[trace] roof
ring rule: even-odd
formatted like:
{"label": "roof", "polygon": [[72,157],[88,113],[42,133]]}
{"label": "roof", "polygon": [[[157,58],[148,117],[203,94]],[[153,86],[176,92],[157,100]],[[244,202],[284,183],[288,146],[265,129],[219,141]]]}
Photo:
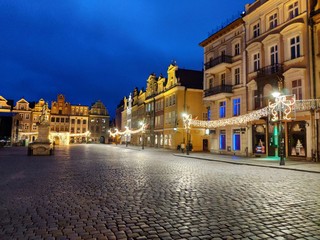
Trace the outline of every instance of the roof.
{"label": "roof", "polygon": [[185,86],[186,88],[203,89],[203,71],[192,70],[182,69],[178,69],[176,72],[176,76],[179,80],[182,86]]}

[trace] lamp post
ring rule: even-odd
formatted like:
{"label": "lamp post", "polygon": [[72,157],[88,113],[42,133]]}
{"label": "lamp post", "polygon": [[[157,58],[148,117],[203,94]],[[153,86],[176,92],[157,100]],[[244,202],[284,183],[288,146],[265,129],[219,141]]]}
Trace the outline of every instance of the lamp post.
{"label": "lamp post", "polygon": [[145,128],[145,124],[142,120],[140,123],[140,124],[142,127],[142,150],[144,150],[144,138]]}
{"label": "lamp post", "polygon": [[295,95],[283,95],[282,96],[280,92],[275,92],[271,94],[275,99],[275,103],[269,103],[269,109],[271,117],[271,121],[278,121],[279,131],[279,135],[278,142],[279,150],[278,154],[280,157],[280,165],[285,165],[284,154],[284,148],[285,144],[284,133],[285,129],[283,129],[282,122],[282,120],[290,120],[292,119],[290,115],[296,112],[294,107],[295,103]]}
{"label": "lamp post", "polygon": [[276,108],[277,113],[278,125],[279,129],[278,142],[278,146],[279,150],[278,154],[280,158],[280,165],[285,165],[284,154],[284,138],[283,134],[282,117],[282,97],[280,92],[276,92],[272,93],[272,95],[275,99],[276,104],[277,102],[277,110]]}
{"label": "lamp post", "polygon": [[189,149],[191,144],[190,143],[189,132],[190,134],[190,128],[192,116],[191,114],[187,114],[185,113],[181,116],[183,116],[183,120],[186,131],[187,139],[186,150],[186,154],[189,155],[189,150],[191,149]]}

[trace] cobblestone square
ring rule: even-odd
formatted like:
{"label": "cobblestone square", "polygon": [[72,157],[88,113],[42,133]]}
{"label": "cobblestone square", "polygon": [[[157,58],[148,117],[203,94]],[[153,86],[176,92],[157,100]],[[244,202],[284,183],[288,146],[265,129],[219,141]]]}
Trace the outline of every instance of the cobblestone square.
{"label": "cobblestone square", "polygon": [[0,148],[0,239],[176,239],[320,239],[320,174],[314,173],[224,163],[174,156],[171,151],[152,149],[138,150],[112,145],[83,145],[57,147],[54,156],[27,156],[27,148]]}

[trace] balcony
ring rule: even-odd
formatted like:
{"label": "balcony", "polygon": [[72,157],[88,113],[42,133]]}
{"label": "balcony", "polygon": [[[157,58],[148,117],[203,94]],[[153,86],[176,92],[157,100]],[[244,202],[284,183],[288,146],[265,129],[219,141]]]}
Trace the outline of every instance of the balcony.
{"label": "balcony", "polygon": [[209,89],[205,89],[204,92],[204,98],[207,100],[216,100],[221,99],[227,97],[231,97],[233,94],[232,87],[234,86],[230,85],[218,85],[220,86],[216,86]]}
{"label": "balcony", "polygon": [[281,75],[283,72],[283,65],[281,64],[275,64],[273,65],[267,66],[262,68],[258,70],[257,75],[258,79],[260,77],[266,77],[272,75],[278,75],[276,74]]}
{"label": "balcony", "polygon": [[210,60],[209,62],[205,63],[205,71],[206,71],[213,74],[223,70],[228,67],[230,67],[230,64],[232,64],[232,56],[226,55],[222,55],[218,57]]}

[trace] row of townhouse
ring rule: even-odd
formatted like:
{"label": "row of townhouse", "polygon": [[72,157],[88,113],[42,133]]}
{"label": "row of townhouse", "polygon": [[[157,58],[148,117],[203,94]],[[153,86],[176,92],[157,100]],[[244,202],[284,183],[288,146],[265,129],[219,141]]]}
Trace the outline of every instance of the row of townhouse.
{"label": "row of townhouse", "polygon": [[[166,78],[161,75],[157,77],[155,74],[151,74],[146,81],[146,91],[136,89],[127,97],[125,97],[117,109],[116,116],[116,127],[124,131],[126,127],[130,129],[139,129],[143,122],[146,126],[145,131],[134,134],[123,135],[120,139],[116,139],[117,141],[128,142],[135,145],[142,145],[172,149],[175,149],[183,143],[186,143],[187,133],[184,128],[182,113],[188,113],[200,119],[207,118],[202,114],[206,112],[202,101],[203,93],[203,72],[194,70],[184,69],[180,69],[177,64],[173,63],[168,67]],[[208,151],[208,138],[203,129],[192,129],[189,135],[193,150],[198,151]]]}
{"label": "row of townhouse", "polygon": [[[237,19],[208,37],[199,44],[204,49],[204,67],[202,79],[202,88],[189,88],[181,84],[177,75],[179,70],[177,66],[171,65],[168,70],[168,78],[161,77],[157,78],[153,74],[148,78],[146,91],[135,92],[129,98],[125,98],[117,110],[117,115],[120,120],[116,120],[117,126],[123,129],[125,125],[136,130],[139,126],[139,121],[147,122],[147,128],[143,136],[132,135],[130,141],[134,144],[141,144],[142,140],[147,145],[174,149],[180,142],[185,142],[186,132],[183,128],[181,113],[186,112],[199,120],[218,121],[227,121],[231,118],[239,117],[266,107],[276,99],[271,94],[278,90],[289,99],[295,96],[297,102],[288,109],[292,111],[291,120],[273,122],[268,115],[245,124],[229,125],[208,129],[192,127],[190,131],[190,138],[195,151],[207,150],[216,153],[243,155],[255,155],[278,156],[280,143],[279,136],[281,129],[284,156],[310,158],[320,150],[319,130],[320,86],[320,25],[319,2],[312,0],[257,0],[245,6],[245,12]],[[194,78],[192,82],[200,81]],[[285,109],[281,108],[279,113]]]}
{"label": "row of townhouse", "polygon": [[[273,92],[278,91],[283,95],[295,96],[297,104],[287,109],[293,112],[290,120],[272,122],[268,116],[244,125],[220,127],[214,130],[215,134],[210,135],[210,151],[237,154],[250,154],[276,156],[280,154],[280,145],[279,134],[283,133],[283,156],[311,158],[314,152],[319,152],[319,110],[320,106],[319,65],[319,4],[314,1],[292,0],[258,0],[253,3],[246,5],[245,13],[238,19],[200,43],[204,50],[205,69],[204,74],[204,100],[206,105],[212,113],[212,120],[221,120],[246,114],[266,107],[270,102],[274,101]],[[283,124],[282,133],[280,128]]]}
{"label": "row of townhouse", "polygon": [[[106,108],[100,100],[97,101],[90,107],[82,105],[73,105],[65,101],[65,95],[59,94],[56,101],[52,101],[49,111],[50,136],[50,140],[59,145],[66,145],[70,143],[81,143],[85,142],[106,143],[108,142],[108,134],[110,117]],[[44,99],[40,99],[37,103],[30,103],[23,98],[16,102],[16,106],[10,106],[5,98],[0,95],[0,119],[3,119],[4,124],[1,125],[1,137],[10,138],[12,143],[23,143],[27,144],[36,140],[38,136],[38,127],[39,119],[42,113],[43,109],[47,104]],[[4,120],[9,118],[9,122]]]}

